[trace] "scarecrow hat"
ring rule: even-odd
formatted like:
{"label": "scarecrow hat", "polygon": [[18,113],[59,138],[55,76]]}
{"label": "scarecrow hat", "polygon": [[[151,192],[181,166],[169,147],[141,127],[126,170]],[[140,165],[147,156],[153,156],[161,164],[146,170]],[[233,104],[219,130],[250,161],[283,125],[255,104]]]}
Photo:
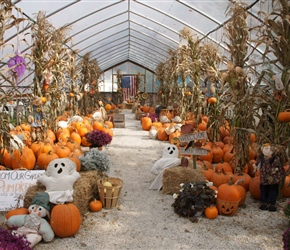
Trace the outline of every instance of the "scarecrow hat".
{"label": "scarecrow hat", "polygon": [[45,192],[39,192],[38,194],[37,192],[33,199],[31,203],[32,205],[35,204],[41,206],[47,210],[48,213],[50,211],[49,194]]}

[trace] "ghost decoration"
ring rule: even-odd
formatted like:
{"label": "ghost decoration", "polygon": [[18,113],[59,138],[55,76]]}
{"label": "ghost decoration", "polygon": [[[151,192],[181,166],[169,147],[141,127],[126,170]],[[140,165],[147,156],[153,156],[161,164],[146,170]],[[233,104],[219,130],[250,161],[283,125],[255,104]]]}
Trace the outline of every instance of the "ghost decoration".
{"label": "ghost decoration", "polygon": [[73,202],[73,186],[76,180],[80,178],[80,174],[76,170],[76,164],[68,158],[59,158],[50,162],[44,174],[39,177],[38,180],[41,183],[46,187],[46,191],[49,195],[49,202],[56,204],[63,204],[66,202]]}
{"label": "ghost decoration", "polygon": [[175,166],[179,166],[181,164],[181,160],[182,159],[178,158],[179,152],[177,146],[172,144],[167,144],[163,149],[162,156],[159,160],[155,162],[151,169],[151,173],[157,175],[157,176],[149,188],[149,189],[156,190],[160,190],[162,187],[162,178],[164,170],[167,168]]}

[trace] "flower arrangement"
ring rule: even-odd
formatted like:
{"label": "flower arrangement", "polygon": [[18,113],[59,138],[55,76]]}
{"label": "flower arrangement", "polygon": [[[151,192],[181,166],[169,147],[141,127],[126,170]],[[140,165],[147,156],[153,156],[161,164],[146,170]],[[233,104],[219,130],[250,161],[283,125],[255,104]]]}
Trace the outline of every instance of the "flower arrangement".
{"label": "flower arrangement", "polygon": [[93,130],[87,133],[85,136],[88,142],[90,142],[92,145],[92,147],[102,147],[108,144],[112,141],[112,136],[107,133],[104,132],[100,130],[95,129],[97,130]]}
{"label": "flower arrangement", "polygon": [[109,170],[110,160],[108,154],[107,155],[106,151],[96,149],[98,148],[93,148],[84,156],[80,156],[79,158],[81,162],[82,167],[82,171],[97,170],[100,172],[106,172]]}
{"label": "flower arrangement", "polygon": [[0,228],[0,249],[12,250],[14,249],[31,250],[30,243],[24,236],[17,235],[16,233],[12,232],[9,230],[2,228]]}
{"label": "flower arrangement", "polygon": [[173,194],[173,198],[176,199],[172,205],[174,208],[174,212],[181,216],[185,217],[189,217],[192,222],[196,221],[197,217],[202,214],[205,209],[206,208],[215,203],[216,194],[214,190],[209,187],[207,182],[201,180],[201,182],[181,184],[180,183],[181,189],[179,194]]}

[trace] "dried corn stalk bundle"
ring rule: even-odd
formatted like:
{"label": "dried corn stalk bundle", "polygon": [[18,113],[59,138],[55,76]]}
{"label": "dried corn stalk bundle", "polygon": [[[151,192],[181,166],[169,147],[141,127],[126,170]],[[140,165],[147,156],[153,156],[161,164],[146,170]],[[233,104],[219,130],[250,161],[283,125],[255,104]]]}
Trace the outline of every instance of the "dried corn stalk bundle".
{"label": "dried corn stalk bundle", "polygon": [[236,153],[235,156],[235,171],[240,173],[249,161],[249,155],[250,139],[249,141],[250,132],[254,125],[254,108],[255,110],[254,101],[250,89],[250,83],[245,70],[244,69],[245,64],[249,59],[248,47],[249,31],[247,23],[247,14],[246,9],[247,5],[244,3],[233,3],[229,5],[227,14],[232,17],[225,27],[225,35],[227,39],[226,43],[231,55],[231,60],[227,64],[227,72],[224,73],[222,77],[223,84],[228,88],[226,95],[229,101],[227,105],[231,105],[233,110],[233,116],[231,120],[231,132],[234,139],[234,149]]}
{"label": "dried corn stalk bundle", "polygon": [[[289,123],[281,122],[278,119],[278,114],[290,108],[290,23],[290,10],[289,1],[285,0],[272,0],[272,12],[268,14],[262,12],[258,13],[263,17],[264,21],[261,26],[256,27],[258,36],[257,40],[254,41],[257,45],[264,44],[265,50],[263,57],[266,63],[269,63],[268,55],[275,55],[276,59],[270,62],[278,64],[280,73],[276,72],[270,67],[264,70],[260,76],[257,83],[257,92],[256,97],[258,101],[257,105],[260,111],[257,115],[259,120],[256,129],[258,135],[259,143],[270,142],[283,157],[281,157],[282,160],[289,159],[290,145],[290,140],[289,136],[290,132],[290,128]],[[288,147],[288,156],[286,150]]]}
{"label": "dried corn stalk bundle", "polygon": [[94,107],[98,107],[98,102],[101,98],[99,94],[99,87],[98,83],[101,72],[98,65],[97,61],[95,59],[91,60],[91,53],[86,53],[83,57],[79,64],[80,71],[82,76],[81,79],[80,92],[83,93],[83,97],[80,105],[81,113],[82,114],[87,115],[93,111]]}

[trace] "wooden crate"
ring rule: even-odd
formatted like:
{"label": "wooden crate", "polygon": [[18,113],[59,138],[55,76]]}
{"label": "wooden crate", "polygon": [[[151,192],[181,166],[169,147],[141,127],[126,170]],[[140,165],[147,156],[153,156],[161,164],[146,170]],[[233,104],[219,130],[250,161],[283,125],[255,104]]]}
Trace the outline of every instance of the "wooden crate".
{"label": "wooden crate", "polygon": [[125,126],[125,115],[123,114],[115,114],[113,115],[114,127],[117,128],[124,128]]}

